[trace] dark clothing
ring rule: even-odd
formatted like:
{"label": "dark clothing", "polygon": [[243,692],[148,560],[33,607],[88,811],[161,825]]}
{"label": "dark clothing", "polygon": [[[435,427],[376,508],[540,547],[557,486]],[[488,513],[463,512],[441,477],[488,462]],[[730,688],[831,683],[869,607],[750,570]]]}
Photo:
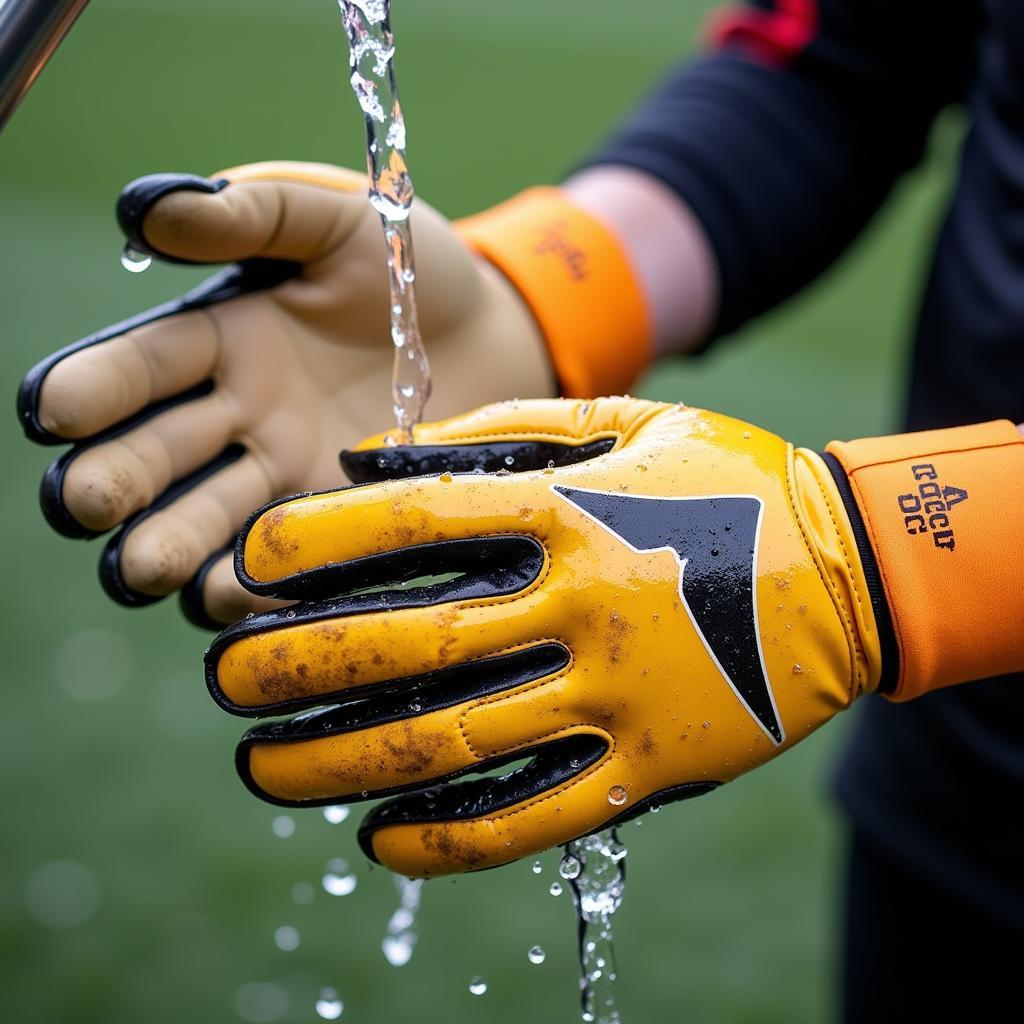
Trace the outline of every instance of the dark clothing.
{"label": "dark clothing", "polygon": [[844,1024],[906,1024],[923,1021],[956,1021],[996,1024],[1018,1020],[1021,1015],[1017,979],[1020,962],[1020,934],[997,921],[888,854],[863,835],[855,832],[850,841],[842,961],[843,1017]]}
{"label": "dark clothing", "polygon": [[[676,72],[591,161],[631,166],[653,174],[678,192],[704,224],[719,262],[723,292],[716,338],[785,300],[824,270],[860,232],[902,174],[920,160],[935,115],[952,101],[965,103],[971,121],[955,196],[940,237],[917,329],[907,425],[910,430],[1003,418],[1024,422],[1024,3],[1019,0],[763,0],[744,9],[719,30],[719,51]],[[839,795],[860,831],[912,876],[944,888],[942,899],[974,908],[1016,937],[1016,953],[1024,952],[1024,679],[1017,677],[947,689],[902,706],[867,697],[838,781]],[[884,935],[877,940],[877,956],[902,964],[905,950]],[[966,935],[948,940],[961,946],[974,941]],[[903,922],[910,936],[919,930],[912,920]],[[1015,529],[1020,510],[1006,510]]]}

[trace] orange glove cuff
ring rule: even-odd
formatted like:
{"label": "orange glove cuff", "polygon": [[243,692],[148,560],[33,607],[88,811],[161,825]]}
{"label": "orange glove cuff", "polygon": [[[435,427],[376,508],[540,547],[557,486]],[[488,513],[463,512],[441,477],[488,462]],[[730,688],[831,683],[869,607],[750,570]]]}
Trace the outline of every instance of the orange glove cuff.
{"label": "orange glove cuff", "polygon": [[900,668],[890,695],[894,700],[908,700],[946,685],[1024,670],[1024,535],[1018,525],[1024,506],[1024,436],[1007,420],[972,426],[830,444],[826,450],[843,468],[877,562],[894,632]]}
{"label": "orange glove cuff", "polygon": [[569,203],[558,188],[537,186],[485,212],[458,222],[457,229],[466,242],[501,271],[519,291],[533,313],[544,336],[564,396],[584,398],[624,392],[653,358],[653,333],[650,312],[624,251],[611,232],[588,214]]}

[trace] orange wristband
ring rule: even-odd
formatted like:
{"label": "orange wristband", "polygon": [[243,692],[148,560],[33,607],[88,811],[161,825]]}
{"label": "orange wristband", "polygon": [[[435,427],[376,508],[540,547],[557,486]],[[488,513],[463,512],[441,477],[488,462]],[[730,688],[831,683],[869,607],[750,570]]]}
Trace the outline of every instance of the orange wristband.
{"label": "orange wristband", "polygon": [[830,444],[826,450],[842,465],[876,559],[898,649],[899,668],[891,698],[905,701],[946,685],[1024,670],[1024,533],[1019,526],[1024,507],[1024,438],[1009,420],[980,425]]}
{"label": "orange wristband", "polygon": [[614,235],[588,214],[569,203],[558,188],[537,186],[485,212],[458,222],[457,227],[463,239],[504,274],[519,291],[530,308],[544,335],[563,394],[569,397],[591,397],[624,392],[653,358],[653,332],[647,304],[626,256]]}

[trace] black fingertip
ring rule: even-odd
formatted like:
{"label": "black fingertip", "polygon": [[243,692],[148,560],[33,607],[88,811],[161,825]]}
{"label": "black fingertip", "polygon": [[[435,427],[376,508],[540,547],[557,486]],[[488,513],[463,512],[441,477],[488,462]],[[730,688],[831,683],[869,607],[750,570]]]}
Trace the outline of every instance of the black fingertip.
{"label": "black fingertip", "polygon": [[130,527],[125,526],[112,537],[103,550],[99,564],[99,578],[103,590],[113,601],[125,607],[134,608],[146,607],[162,600],[162,596],[147,595],[132,589],[125,583],[120,570],[120,559]]}
{"label": "black fingertip", "polygon": [[41,482],[39,494],[40,507],[47,524],[58,534],[71,539],[91,539],[100,535],[100,531],[94,531],[85,527],[74,518],[63,501],[63,484],[69,466],[75,453],[74,448],[51,462],[45,472]]}
{"label": "black fingertip", "polygon": [[611,451],[618,437],[604,437],[581,443],[566,443],[520,439],[479,443],[442,445],[403,445],[365,450],[343,450],[339,457],[343,470],[352,482],[358,484],[451,472],[465,473],[480,472],[518,472],[565,466],[592,459]]}
{"label": "black fingertip", "polygon": [[283,801],[270,795],[256,783],[251,770],[250,757],[251,750],[254,745],[254,740],[250,738],[251,729],[245,733],[237,745],[235,751],[235,766],[237,774],[249,792],[262,801],[278,806],[292,806],[288,801]]}
{"label": "black fingertip", "polygon": [[192,191],[210,194],[218,193],[230,183],[225,179],[213,180],[193,174],[173,173],[159,173],[138,178],[128,184],[122,191],[116,203],[116,217],[128,245],[136,251],[153,256],[158,256],[163,260],[176,263],[190,263],[194,262],[164,255],[149,245],[142,231],[145,218],[151,208],[166,195],[181,191]]}
{"label": "black fingertip", "polygon": [[231,545],[216,552],[205,561],[197,573],[182,589],[179,596],[179,604],[183,615],[191,624],[206,630],[218,632],[226,625],[217,621],[206,610],[203,594],[206,580],[213,566],[233,550]]}
{"label": "black fingertip", "polygon": [[373,845],[373,839],[380,826],[374,822],[374,811],[370,811],[363,819],[357,831],[357,843],[364,854],[372,863],[382,864],[376,855]]}

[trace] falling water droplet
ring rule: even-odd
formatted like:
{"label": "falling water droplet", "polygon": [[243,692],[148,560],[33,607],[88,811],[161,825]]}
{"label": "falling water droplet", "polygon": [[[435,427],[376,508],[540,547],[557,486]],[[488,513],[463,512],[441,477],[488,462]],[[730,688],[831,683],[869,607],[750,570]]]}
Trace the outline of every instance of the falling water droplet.
{"label": "falling water droplet", "polygon": [[315,1005],[316,1012],[323,1020],[337,1020],[342,1016],[343,1004],[336,991],[330,988],[323,988]]}
{"label": "falling water droplet", "polygon": [[515,461],[514,457],[511,455],[506,455],[503,460],[506,466],[510,466],[514,465]]}
{"label": "falling water droplet", "polygon": [[291,926],[281,926],[275,930],[274,937],[274,942],[278,949],[288,952],[293,951],[300,945],[300,935],[297,929]]}
{"label": "falling water droplet", "polygon": [[138,274],[147,270],[153,262],[152,256],[135,249],[131,245],[126,243],[123,249],[120,257],[120,261],[123,268],[133,274]]}
{"label": "falling water droplet", "polygon": [[387,936],[382,942],[382,950],[387,961],[393,966],[403,966],[408,963],[412,956],[413,948],[412,943],[400,936],[396,937]]}
{"label": "falling water droplet", "polygon": [[554,897],[557,897],[561,895],[563,891],[561,884],[557,882],[553,882],[549,888],[549,894]]}
{"label": "falling water droplet", "polygon": [[274,818],[272,822],[272,830],[276,836],[283,839],[291,837],[295,831],[295,821],[290,815],[279,815]]}
{"label": "falling water droplet", "polygon": [[333,824],[340,824],[347,820],[350,814],[350,809],[346,806],[333,805],[325,807],[323,811],[323,816],[328,823]]}
{"label": "falling water droplet", "polygon": [[393,966],[402,966],[408,963],[412,957],[417,939],[415,928],[416,916],[420,906],[423,880],[396,875],[394,881],[399,897],[399,904],[389,920],[385,937],[382,941],[381,948],[386,960]]}
{"label": "falling water droplet", "polygon": [[534,945],[529,950],[527,955],[530,963],[534,965],[539,965],[545,962],[546,956],[545,950],[540,945]]}
{"label": "falling water droplet", "polygon": [[485,995],[488,990],[488,986],[485,980],[479,976],[474,976],[471,980],[468,987],[471,994],[475,996]]}
{"label": "falling water droplet", "polygon": [[542,872],[543,868],[542,862],[539,859],[533,862],[531,870],[532,870],[533,874],[538,875]]}
{"label": "falling water droplet", "polygon": [[345,896],[354,892],[357,886],[357,877],[349,871],[349,866],[346,861],[337,858],[327,862],[326,870],[321,883],[324,890],[328,893],[335,896]]}
{"label": "falling water droplet", "polygon": [[579,876],[581,868],[581,863],[579,859],[573,855],[567,853],[562,858],[559,865],[559,873],[562,878],[566,880],[573,880]]}
{"label": "falling water droplet", "polygon": [[625,787],[621,785],[613,785],[608,792],[608,802],[615,806],[620,806],[626,803],[628,799],[628,793]]}

